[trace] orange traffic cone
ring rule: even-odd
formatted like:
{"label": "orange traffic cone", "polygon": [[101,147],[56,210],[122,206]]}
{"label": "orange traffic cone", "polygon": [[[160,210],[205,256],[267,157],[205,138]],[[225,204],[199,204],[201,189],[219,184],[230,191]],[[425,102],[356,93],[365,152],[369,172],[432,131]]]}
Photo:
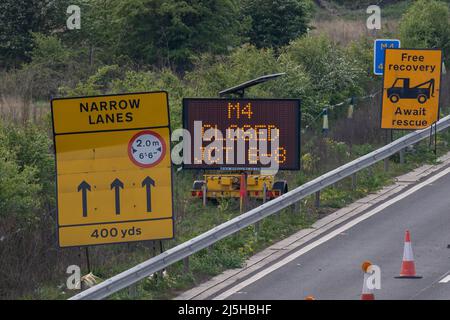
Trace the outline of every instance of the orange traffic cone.
{"label": "orange traffic cone", "polygon": [[367,261],[364,261],[362,265],[362,269],[364,273],[364,278],[362,292],[361,296],[361,300],[375,300],[375,296],[374,295],[373,290],[369,289],[367,285],[368,279],[370,275],[370,273],[368,273],[368,268],[372,265],[371,262]]}
{"label": "orange traffic cone", "polygon": [[416,273],[415,264],[414,260],[410,234],[409,230],[406,230],[405,235],[405,241],[404,246],[403,259],[401,267],[400,276],[396,277],[397,278],[422,278],[421,276],[417,276]]}

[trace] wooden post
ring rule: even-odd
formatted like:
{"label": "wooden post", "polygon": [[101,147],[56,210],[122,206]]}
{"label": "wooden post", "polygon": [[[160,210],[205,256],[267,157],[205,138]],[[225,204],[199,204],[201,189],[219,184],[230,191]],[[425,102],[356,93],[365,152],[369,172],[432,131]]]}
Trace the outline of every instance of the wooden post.
{"label": "wooden post", "polygon": [[88,271],[88,273],[91,273],[91,267],[89,253],[89,247],[85,247],[86,263]]}

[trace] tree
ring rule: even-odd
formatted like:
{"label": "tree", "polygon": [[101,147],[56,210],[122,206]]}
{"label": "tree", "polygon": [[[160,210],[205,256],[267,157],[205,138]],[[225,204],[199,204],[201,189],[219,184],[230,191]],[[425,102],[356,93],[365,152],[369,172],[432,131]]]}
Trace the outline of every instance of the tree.
{"label": "tree", "polygon": [[326,104],[339,102],[354,95],[362,94],[362,81],[367,73],[363,66],[356,58],[331,41],[326,35],[319,35],[317,36],[306,36],[293,41],[290,45],[286,47],[286,55],[298,65],[302,65],[309,76],[313,87],[316,93],[317,104]]}
{"label": "tree", "polygon": [[76,62],[77,55],[71,49],[64,45],[62,41],[55,35],[51,35],[47,36],[39,33],[32,33],[33,38],[32,40],[33,48],[29,54],[32,60],[30,63],[24,64],[19,73],[26,78],[30,76],[31,84],[30,82],[32,98],[50,99],[50,97],[58,94],[58,88],[66,82],[81,77],[84,70],[80,64]]}
{"label": "tree", "polygon": [[79,60],[90,65],[90,73],[95,72],[96,69],[103,64],[114,64],[122,54],[118,49],[119,37],[124,26],[123,25],[127,14],[120,9],[124,6],[134,2],[129,0],[71,0],[80,7],[81,13],[81,28],[76,30],[69,30],[59,35],[65,45],[71,46],[73,51],[79,51]]}
{"label": "tree", "polygon": [[33,43],[32,36],[32,32],[40,32],[46,34],[61,28],[65,27],[65,13],[67,6],[67,0],[2,0],[0,3],[0,68],[15,67],[25,61],[29,61],[31,48]]}
{"label": "tree", "polygon": [[402,17],[400,23],[400,33],[403,47],[420,48],[438,48],[442,49],[448,63],[450,59],[450,29],[449,10],[448,5],[441,1],[431,0],[418,0],[412,5]]}
{"label": "tree", "polygon": [[311,16],[313,6],[311,0],[245,0],[243,4],[243,14],[251,17],[251,27],[247,35],[250,38],[250,42],[260,48],[265,47],[272,47],[277,48],[286,45],[292,40],[297,38],[306,33]]}
{"label": "tree", "polygon": [[172,67],[177,66],[182,69],[190,62],[191,56],[204,52],[225,53],[228,48],[240,44],[240,35],[245,25],[242,21],[237,0],[139,0],[131,2],[126,0],[122,0],[117,9],[117,19],[120,23],[119,52],[125,53],[135,61],[142,63],[155,64],[160,67]]}

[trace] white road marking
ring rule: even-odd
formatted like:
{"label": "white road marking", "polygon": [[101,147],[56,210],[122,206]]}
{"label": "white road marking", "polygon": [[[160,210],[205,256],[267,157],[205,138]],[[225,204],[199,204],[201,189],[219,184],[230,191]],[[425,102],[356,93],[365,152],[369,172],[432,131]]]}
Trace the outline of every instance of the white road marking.
{"label": "white road marking", "polygon": [[443,276],[445,277],[440,280],[437,280],[433,281],[430,285],[417,292],[415,295],[410,298],[410,300],[413,300],[421,296],[421,294],[425,292],[434,286],[438,283],[448,283],[446,282],[450,281],[450,274],[446,273],[445,274],[446,276],[443,275],[437,278],[439,279]]}
{"label": "white road marking", "polygon": [[265,269],[235,286],[227,290],[213,299],[214,300],[223,300],[262,278],[272,272],[301,256],[309,251],[322,244],[370,217],[410,195],[446,175],[450,172],[450,168],[446,169],[403,193],[393,198],[368,212],[356,218],[335,230],[297,251]]}
{"label": "white road marking", "polygon": [[450,275],[445,276],[443,279],[442,279],[438,282],[440,283],[446,283],[450,281]]}

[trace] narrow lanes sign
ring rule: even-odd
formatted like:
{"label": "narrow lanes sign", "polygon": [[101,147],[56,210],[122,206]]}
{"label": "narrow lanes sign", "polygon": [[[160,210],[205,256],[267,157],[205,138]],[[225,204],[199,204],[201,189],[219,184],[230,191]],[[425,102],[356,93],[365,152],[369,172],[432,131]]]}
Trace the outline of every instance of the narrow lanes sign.
{"label": "narrow lanes sign", "polygon": [[56,158],[59,246],[64,247],[92,245],[173,238],[172,184],[170,150],[170,137],[168,99],[166,91],[146,93],[70,98],[53,99],[51,104]]}
{"label": "narrow lanes sign", "polygon": [[411,130],[422,129],[428,127],[438,120],[439,114],[439,100],[441,77],[442,55],[441,50],[415,49],[385,49],[385,56],[381,120],[381,128],[388,129],[406,129]]}

